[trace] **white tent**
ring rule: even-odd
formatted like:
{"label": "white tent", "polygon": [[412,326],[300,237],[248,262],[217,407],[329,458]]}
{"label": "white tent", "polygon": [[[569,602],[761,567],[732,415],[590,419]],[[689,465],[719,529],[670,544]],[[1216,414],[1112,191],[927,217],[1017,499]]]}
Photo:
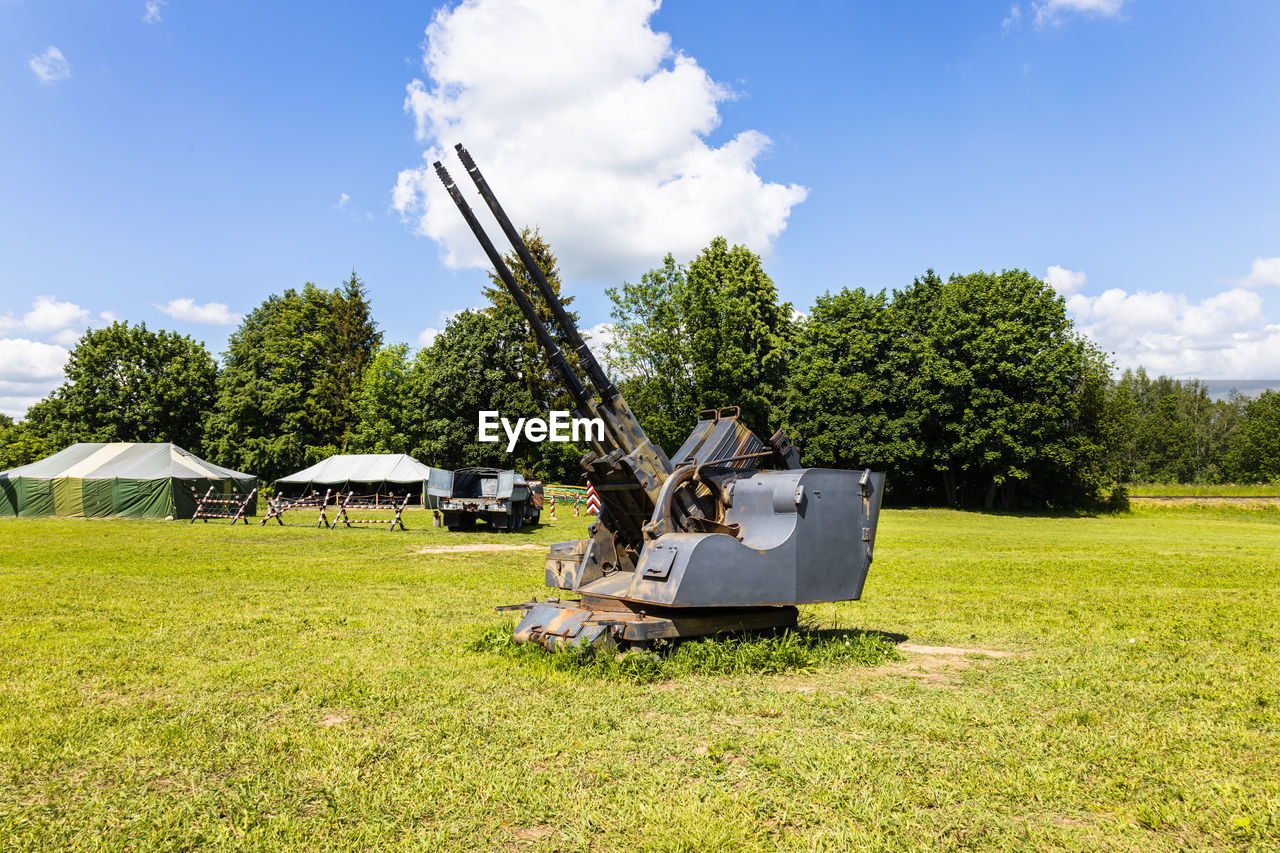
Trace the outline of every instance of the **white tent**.
{"label": "white tent", "polygon": [[348,454],[332,456],[312,466],[276,480],[275,485],[278,492],[289,494],[304,494],[315,490],[322,494],[329,489],[343,493],[352,491],[358,494],[395,495],[402,496],[409,490],[414,496],[412,503],[422,502],[426,497],[427,485],[435,471],[437,480],[443,472],[426,465],[405,454]]}

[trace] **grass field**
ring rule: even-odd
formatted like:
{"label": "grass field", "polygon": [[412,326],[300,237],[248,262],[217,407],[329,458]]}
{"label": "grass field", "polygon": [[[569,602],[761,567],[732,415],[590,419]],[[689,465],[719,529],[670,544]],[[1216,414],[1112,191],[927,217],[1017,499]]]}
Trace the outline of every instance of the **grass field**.
{"label": "grass field", "polygon": [[[1020,517],[939,511],[885,511],[864,602],[810,608],[805,616],[821,625],[887,632],[913,650],[877,666],[837,661],[785,674],[683,675],[646,684],[549,667],[474,647],[506,618],[491,606],[544,595],[539,551],[422,555],[423,547],[462,542],[543,543],[579,534],[585,521],[571,519],[510,535],[438,533],[412,512],[409,532],[46,519],[0,520],[0,849],[320,849],[331,850],[1280,850],[1280,510],[1154,508],[1095,518]],[[1010,654],[963,655],[919,648],[944,646]]]}
{"label": "grass field", "polygon": [[1134,484],[1126,487],[1130,496],[1213,496],[1236,497],[1269,496],[1280,495],[1280,484],[1190,484],[1172,483],[1158,484]]}

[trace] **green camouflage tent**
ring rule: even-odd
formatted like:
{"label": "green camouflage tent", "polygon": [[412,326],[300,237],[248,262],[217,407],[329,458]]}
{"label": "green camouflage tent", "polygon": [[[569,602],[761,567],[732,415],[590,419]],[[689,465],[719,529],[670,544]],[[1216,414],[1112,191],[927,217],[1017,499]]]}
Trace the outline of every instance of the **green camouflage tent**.
{"label": "green camouflage tent", "polygon": [[46,459],[0,473],[0,516],[36,516],[190,518],[195,510],[194,492],[204,495],[210,487],[222,495],[237,491],[244,494],[257,487],[256,477],[214,465],[171,443],[77,443]]}

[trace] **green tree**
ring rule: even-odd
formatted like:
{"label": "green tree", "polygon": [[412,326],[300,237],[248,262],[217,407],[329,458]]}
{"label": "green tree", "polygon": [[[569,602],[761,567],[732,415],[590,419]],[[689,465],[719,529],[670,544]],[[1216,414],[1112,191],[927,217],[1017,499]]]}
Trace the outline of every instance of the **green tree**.
{"label": "green tree", "polygon": [[[1243,415],[1247,399],[1235,393],[1224,400],[1212,400],[1204,382],[1195,379],[1179,380],[1162,375],[1153,379],[1142,369],[1124,371],[1118,383],[1133,399],[1138,424],[1134,431],[1134,441],[1130,442],[1128,476],[1143,480],[1148,480],[1163,463],[1152,461],[1152,451],[1158,456],[1164,451],[1153,451],[1150,444],[1156,434],[1169,429],[1167,412],[1162,406],[1162,401],[1171,396],[1176,401],[1174,419],[1187,430],[1177,430],[1183,439],[1190,435],[1191,445],[1190,481],[1201,483],[1222,482],[1224,460],[1236,428]],[[1135,438],[1140,431],[1147,436],[1148,443],[1140,459]],[[1145,429],[1146,421],[1153,418],[1157,421]]]}
{"label": "green tree", "polygon": [[[1042,502],[1078,501],[1082,495],[1060,494],[1050,484],[1071,468],[1095,489],[1095,469],[1107,451],[1095,440],[1103,434],[1089,420],[1104,410],[1098,395],[1105,382],[1107,365],[1099,351],[1074,331],[1062,298],[1039,278],[1023,270],[1007,270],[997,275],[983,272],[952,277],[942,284],[932,274],[894,301],[907,313],[914,363],[907,380],[918,407],[925,413],[926,445],[953,501],[963,485],[967,502],[983,494],[982,504],[990,510],[999,496],[1006,508],[1013,506],[1017,488],[1029,489]],[[1094,393],[1093,412],[1081,405],[1084,389]]]}
{"label": "green tree", "polygon": [[52,453],[56,448],[42,438],[32,433],[27,423],[16,423],[7,415],[0,413],[0,471],[22,466],[38,460]]}
{"label": "green tree", "polygon": [[420,351],[412,367],[413,400],[422,417],[419,443],[415,445],[414,454],[428,463],[451,469],[476,465],[513,468],[529,476],[577,480],[573,470],[582,452],[564,443],[519,441],[513,452],[507,453],[507,441],[500,427],[496,432],[503,439],[491,443],[478,441],[478,420],[480,411],[495,411],[512,421],[520,417],[540,416],[541,410],[518,375],[523,361],[519,344],[527,338],[526,326],[514,317],[466,310],[452,318],[431,346]]}
{"label": "green tree", "polygon": [[1125,481],[1125,467],[1128,459],[1127,450],[1137,423],[1133,402],[1111,379],[1111,364],[1092,343],[1085,343],[1070,434],[1065,444],[1068,453],[1050,461],[1038,474],[1040,494],[1046,504],[1063,506],[1098,503],[1109,490],[1111,505],[1119,507],[1125,493],[1117,487]]}
{"label": "green tree", "polygon": [[381,347],[365,369],[362,382],[354,404],[355,425],[351,449],[363,453],[409,453],[419,438],[421,415],[413,404],[413,389],[411,385],[411,368],[408,345],[400,343]]}
{"label": "green tree", "polygon": [[922,457],[920,413],[912,407],[902,378],[909,368],[909,352],[899,313],[891,310],[887,294],[846,289],[819,297],[806,319],[798,325],[787,391],[785,424],[788,434],[798,441],[806,465],[843,468],[870,467],[893,472],[894,489],[903,494],[912,490],[901,478],[914,476]]}
{"label": "green tree", "polygon": [[1169,393],[1159,399],[1153,411],[1140,421],[1136,429],[1134,447],[1134,476],[1139,482],[1180,483],[1191,482],[1195,475],[1196,438],[1192,427],[1184,421],[1179,411],[1177,393]]}
{"label": "green tree", "polygon": [[146,326],[115,322],[110,326],[86,332],[72,349],[64,370],[65,382],[48,397],[29,409],[24,431],[58,447],[78,441],[173,442],[188,448],[200,448],[203,436],[202,423],[214,395],[218,367],[204,345],[189,337],[166,331],[152,332]]}
{"label": "green tree", "polygon": [[[546,412],[552,409],[573,410],[573,402],[563,387],[561,379],[552,369],[545,353],[519,307],[496,272],[491,270],[489,274],[490,284],[483,291],[490,304],[486,309],[487,314],[501,319],[504,324],[514,323],[526,331],[517,345],[519,356],[517,368],[518,381],[527,389],[539,412]],[[578,370],[578,359],[540,290],[514,250],[505,256],[506,264],[520,288],[529,299],[542,323],[546,326],[565,354],[572,368]],[[580,317],[568,307],[574,302],[574,296],[562,294],[562,282],[555,255],[538,230],[526,227],[521,232],[524,243],[574,324],[578,324]],[[589,379],[579,371],[580,378],[589,388]]]}
{"label": "green tree", "polygon": [[354,399],[360,388],[366,367],[381,344],[382,336],[372,318],[371,309],[363,283],[353,270],[348,280],[339,288],[329,294],[329,311],[320,331],[325,341],[325,369],[318,378],[312,396],[317,427],[321,432],[335,437],[334,444],[342,448],[349,447],[355,422]]}
{"label": "green tree", "polygon": [[607,291],[614,303],[615,341],[612,363],[622,378],[620,386],[651,439],[672,453],[691,430],[700,409],[740,406],[745,424],[764,436],[770,435],[779,418],[778,406],[785,392],[788,345],[793,326],[790,303],[779,302],[775,285],[764,271],[759,257],[741,245],[731,247],[719,236],[684,268],[667,255],[662,266],[646,273],[638,284],[627,283]]}
{"label": "green tree", "polygon": [[1190,427],[1193,441],[1193,481],[1200,482],[1211,480],[1216,472],[1216,456],[1219,452],[1215,442],[1213,418],[1216,408],[1204,382],[1194,379],[1174,383],[1178,400],[1179,418]]}
{"label": "green tree", "polygon": [[1139,422],[1137,406],[1129,389],[1122,383],[1108,382],[1104,400],[1102,414],[1099,422],[1103,433],[1102,443],[1106,450],[1107,478],[1111,483],[1129,483],[1133,481],[1135,436]]}
{"label": "green tree", "polygon": [[1018,269],[996,275],[980,273],[943,280],[931,271],[891,296],[846,290],[821,297],[797,333],[787,398],[787,424],[807,463],[843,467],[868,465],[890,471],[891,490],[900,498],[919,500],[935,496],[940,475],[945,503],[1013,506],[1018,489],[1036,504],[1063,505],[1094,501],[1117,477],[1121,460],[1117,439],[1128,427],[1124,398],[1112,394],[1107,362],[1098,350],[1074,332],[1062,299],[1036,277]]}
{"label": "green tree", "polygon": [[1244,417],[1234,435],[1225,459],[1224,467],[1229,475],[1240,482],[1259,483],[1280,483],[1280,392],[1266,391],[1248,403]]}
{"label": "green tree", "polygon": [[1240,425],[1245,419],[1251,399],[1232,389],[1226,399],[1213,401],[1208,439],[1210,447],[1208,465],[1203,473],[1204,482],[1218,483],[1229,481],[1231,474],[1229,470],[1232,462],[1228,459]]}
{"label": "green tree", "polygon": [[690,364],[691,348],[678,303],[685,284],[684,271],[668,253],[662,266],[645,273],[637,284],[625,283],[619,288],[606,291],[614,303],[612,314],[615,320],[612,350],[606,355],[620,378],[619,387],[651,441],[672,453],[688,435],[700,406]]}
{"label": "green tree", "polygon": [[354,275],[343,287],[328,292],[308,282],[301,291],[291,289],[270,297],[246,317],[229,339],[223,370],[218,378],[216,403],[207,423],[206,452],[221,463],[273,479],[346,447],[351,440],[357,384],[350,377],[359,377],[381,342],[359,281]]}

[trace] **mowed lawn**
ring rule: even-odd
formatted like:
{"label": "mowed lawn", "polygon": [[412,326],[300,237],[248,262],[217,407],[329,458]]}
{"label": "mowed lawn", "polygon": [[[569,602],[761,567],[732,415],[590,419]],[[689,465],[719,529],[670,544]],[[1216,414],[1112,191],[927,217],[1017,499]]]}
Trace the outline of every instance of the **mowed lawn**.
{"label": "mowed lawn", "polygon": [[132,521],[0,520],[0,849],[130,850],[233,849],[418,850],[1276,850],[1280,842],[1280,510],[1154,508],[1095,518],[1018,517],[944,511],[885,511],[864,601],[806,609],[817,624],[889,632],[908,644],[1010,652],[1006,657],[915,651],[875,668],[850,665],[772,675],[698,676],[641,684],[551,670],[467,646],[508,618],[492,606],[544,595],[540,551],[421,555],[422,547],[461,543],[544,543],[578,536],[586,519],[568,519],[509,536],[436,532],[411,512],[408,533]]}

